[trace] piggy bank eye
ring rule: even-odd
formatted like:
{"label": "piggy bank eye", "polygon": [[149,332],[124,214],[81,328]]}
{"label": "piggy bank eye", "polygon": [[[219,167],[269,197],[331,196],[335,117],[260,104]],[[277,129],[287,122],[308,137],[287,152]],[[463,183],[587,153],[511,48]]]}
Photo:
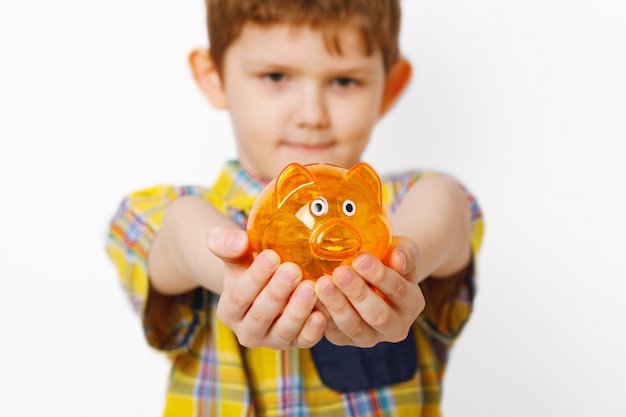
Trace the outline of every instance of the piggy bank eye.
{"label": "piggy bank eye", "polygon": [[350,216],[350,217],[354,215],[356,211],[356,205],[353,201],[349,200],[345,200],[343,204],[343,211],[345,215]]}
{"label": "piggy bank eye", "polygon": [[327,201],[323,198],[319,197],[311,203],[311,212],[316,216],[321,216],[327,213],[328,209],[328,205]]}

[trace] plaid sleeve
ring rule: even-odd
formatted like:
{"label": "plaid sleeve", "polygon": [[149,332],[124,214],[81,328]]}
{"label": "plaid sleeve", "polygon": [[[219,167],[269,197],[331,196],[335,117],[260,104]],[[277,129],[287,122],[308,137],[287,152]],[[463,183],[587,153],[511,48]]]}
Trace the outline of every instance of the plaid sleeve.
{"label": "plaid sleeve", "polygon": [[[422,288],[428,301],[434,297],[444,297],[443,303],[437,303],[442,307],[435,311],[428,306],[418,320],[425,332],[440,343],[449,346],[454,342],[471,313],[475,290],[475,258],[481,246],[484,226],[482,212],[475,197],[459,182],[460,187],[464,190],[467,202],[471,210],[471,238],[472,260],[464,272],[457,277],[443,280],[425,280],[422,284]],[[436,172],[410,172],[390,177],[383,185],[383,191],[386,201],[390,202],[390,211],[394,211],[413,184],[426,177],[436,175],[444,175]]]}
{"label": "plaid sleeve", "polygon": [[146,339],[152,347],[174,354],[178,351],[187,349],[194,335],[206,320],[205,313],[209,298],[208,291],[199,288],[178,296],[165,296],[152,290],[150,285],[147,261],[152,242],[161,225],[165,210],[176,199],[185,195],[204,195],[207,190],[197,187],[181,187],[157,186],[130,194],[123,199],[111,222],[106,247],[106,251],[116,268],[122,286],[129,298],[134,309],[141,317]]}

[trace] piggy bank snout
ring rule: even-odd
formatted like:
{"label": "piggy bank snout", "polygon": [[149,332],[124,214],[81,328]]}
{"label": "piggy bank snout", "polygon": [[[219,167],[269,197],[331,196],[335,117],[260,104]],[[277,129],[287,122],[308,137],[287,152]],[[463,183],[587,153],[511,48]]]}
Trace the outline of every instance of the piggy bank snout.
{"label": "piggy bank snout", "polygon": [[361,248],[362,242],[360,235],[357,230],[345,221],[338,219],[332,219],[320,225],[311,237],[311,248],[313,253],[318,257],[322,259],[335,260],[341,260],[351,256],[357,254]]}

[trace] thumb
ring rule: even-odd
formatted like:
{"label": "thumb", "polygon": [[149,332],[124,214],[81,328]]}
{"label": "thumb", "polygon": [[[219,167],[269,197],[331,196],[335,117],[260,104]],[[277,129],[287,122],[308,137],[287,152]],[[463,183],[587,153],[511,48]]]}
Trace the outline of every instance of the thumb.
{"label": "thumb", "polygon": [[216,256],[227,262],[240,258],[247,254],[248,246],[248,237],[245,231],[233,228],[223,227],[216,227],[210,231],[207,240],[207,248]]}
{"label": "thumb", "polygon": [[388,266],[403,276],[413,278],[416,274],[416,267],[418,255],[418,249],[416,243],[411,239],[399,236],[394,236],[388,258]]}

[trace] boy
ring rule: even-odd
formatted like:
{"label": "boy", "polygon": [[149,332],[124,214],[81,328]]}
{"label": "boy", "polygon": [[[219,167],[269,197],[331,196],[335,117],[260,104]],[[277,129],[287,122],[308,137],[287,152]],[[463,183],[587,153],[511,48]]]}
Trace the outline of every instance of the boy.
{"label": "boy", "polygon": [[[444,176],[413,172],[385,179],[383,190],[392,215],[394,238],[389,257],[382,262],[365,253],[315,282],[303,279],[298,265],[282,263],[274,251],[264,251],[252,261],[247,255],[246,218],[256,194],[289,163],[327,162],[347,168],[358,162],[377,120],[388,110],[410,80],[411,65],[399,56],[397,43],[400,19],[399,0],[251,1],[206,0],[211,50],[193,50],[189,60],[194,79],[213,107],[230,111],[237,142],[238,160],[229,162],[212,188],[159,186],[126,197],[112,222],[108,251],[137,310],[141,313],[148,344],[167,353],[173,362],[164,415],[181,416],[305,415],[343,416],[396,415],[400,416],[439,415],[440,387],[448,350],[470,314],[473,291],[472,253],[479,249],[483,223],[474,201],[458,184]],[[387,301],[374,292],[368,283],[384,294]]]}

